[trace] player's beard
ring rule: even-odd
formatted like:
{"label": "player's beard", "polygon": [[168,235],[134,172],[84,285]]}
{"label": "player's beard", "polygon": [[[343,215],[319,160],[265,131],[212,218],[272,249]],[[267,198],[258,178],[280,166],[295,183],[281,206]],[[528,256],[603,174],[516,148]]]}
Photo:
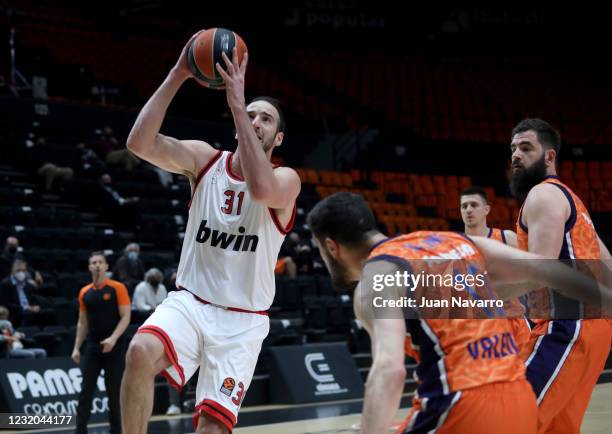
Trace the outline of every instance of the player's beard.
{"label": "player's beard", "polygon": [[274,147],[274,141],[275,137],[273,137],[267,141],[264,139],[262,142],[263,151],[266,153],[271,149]]}
{"label": "player's beard", "polygon": [[546,164],[544,154],[541,158],[533,163],[530,167],[522,169],[517,169],[513,171],[510,182],[510,190],[513,195],[522,202],[527,196],[530,190],[536,185],[542,182],[546,176]]}
{"label": "player's beard", "polygon": [[351,279],[350,274],[350,270],[344,265],[337,261],[330,255],[329,259],[330,263],[330,268],[329,270],[331,277],[333,285],[336,291],[342,293],[353,292],[358,283],[358,281]]}

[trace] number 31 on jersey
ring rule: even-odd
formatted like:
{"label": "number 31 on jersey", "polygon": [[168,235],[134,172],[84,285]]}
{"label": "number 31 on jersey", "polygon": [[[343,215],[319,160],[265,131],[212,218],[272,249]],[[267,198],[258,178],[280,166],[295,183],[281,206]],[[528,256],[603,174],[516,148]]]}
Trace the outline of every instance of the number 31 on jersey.
{"label": "number 31 on jersey", "polygon": [[237,197],[237,204],[235,212],[235,215],[240,215],[244,196],[244,191],[239,192],[237,195],[235,191],[231,190],[227,190],[224,192],[225,198],[226,196],[225,206],[221,207],[222,212],[229,215],[234,214],[234,202],[236,197]]}

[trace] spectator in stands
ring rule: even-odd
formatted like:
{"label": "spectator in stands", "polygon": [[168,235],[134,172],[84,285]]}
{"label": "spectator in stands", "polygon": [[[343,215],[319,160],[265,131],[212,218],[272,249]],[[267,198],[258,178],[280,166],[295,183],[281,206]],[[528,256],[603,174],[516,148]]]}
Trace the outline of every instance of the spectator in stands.
{"label": "spectator in stands", "polygon": [[100,159],[103,159],[106,163],[116,165],[123,165],[125,170],[132,171],[134,167],[140,164],[140,160],[133,154],[119,143],[119,142],[114,136],[112,128],[109,126],[105,126],[102,131],[97,130],[98,138],[94,142],[92,146]]}
{"label": "spectator in stands", "polygon": [[45,191],[51,191],[54,186],[62,193],[65,189],[66,183],[74,176],[74,170],[72,166],[76,165],[77,161],[71,152],[58,152],[56,145],[47,144],[45,137],[41,136],[38,123],[34,121],[33,125],[34,131],[29,133],[25,142],[25,150],[19,158],[19,165],[32,174],[36,174],[41,178],[43,187]]}
{"label": "spectator in stands", "polygon": [[0,305],[0,342],[5,342],[7,346],[9,358],[43,358],[47,356],[47,354],[45,350],[41,348],[24,348],[23,343],[20,341],[25,338],[25,334],[15,331],[12,324],[9,320],[10,313],[6,307]]}
{"label": "spectator in stands", "polygon": [[112,177],[108,174],[103,174],[100,178],[101,195],[99,204],[101,214],[119,226],[124,228],[135,226],[138,222],[138,210],[134,205],[140,201],[139,197],[133,197],[125,198],[112,186]]}
{"label": "spectator in stands", "polygon": [[167,290],[163,283],[163,274],[158,268],[151,268],[144,274],[144,280],[137,285],[134,292],[132,308],[142,312],[152,312],[167,296]]}
{"label": "spectator in stands", "polygon": [[312,272],[313,266],[313,258],[312,249],[307,240],[303,240],[298,233],[294,231],[289,234],[284,243],[284,247],[281,248],[281,253],[292,258],[296,266],[298,274],[308,274]]}
{"label": "spectator in stands", "polygon": [[274,273],[278,276],[287,276],[291,278],[295,277],[297,273],[296,265],[291,256],[282,256],[280,253],[275,267]]}
{"label": "spectator in stands", "polygon": [[137,243],[129,243],[126,247],[122,256],[117,261],[112,271],[113,273],[113,278],[120,281],[130,288],[134,288],[144,277],[145,270],[143,261],[139,258],[140,248]]}
{"label": "spectator in stands", "polygon": [[[10,236],[6,239],[4,248],[0,258],[0,276],[4,276],[10,273],[13,262],[18,258],[27,262],[22,248],[20,247],[18,238],[14,236]],[[28,280],[36,289],[43,285],[43,276],[38,272],[28,265],[27,276]]]}
{"label": "spectator in stands", "polygon": [[[87,423],[90,416],[93,397],[101,368],[106,372],[104,378],[109,405],[110,433],[117,434],[121,433],[120,408],[120,386],[124,368],[124,362],[127,343],[124,333],[130,322],[131,314],[130,301],[127,289],[122,283],[107,278],[108,263],[103,253],[94,251],[89,258],[89,268],[92,278],[92,283],[82,288],[78,296],[80,306],[76,337],[72,357],[76,364],[80,364],[83,379],[77,412],[77,434],[87,433]],[[84,341],[86,343],[82,360],[80,348]]]}
{"label": "spectator in stands", "polygon": [[74,170],[70,167],[60,166],[50,162],[45,162],[37,171],[38,175],[44,180],[44,185],[45,191],[51,191],[56,180],[57,180],[56,187],[60,192],[64,191],[65,183],[70,180],[71,180],[74,174]]}
{"label": "spectator in stands", "polygon": [[113,201],[115,201],[118,206],[123,206],[139,202],[139,197],[133,197],[125,198],[118,193],[113,187],[112,182],[112,177],[108,174],[103,174],[100,178],[100,183],[103,189],[111,196]]}
{"label": "spectator in stands", "polygon": [[28,272],[27,263],[21,259],[15,259],[12,265],[11,274],[0,283],[0,304],[7,306],[13,315],[12,320],[17,326],[22,325],[39,325],[43,326],[54,322],[54,316],[52,310],[46,308],[49,304],[44,297],[39,296],[34,293],[36,288],[32,279],[28,279]]}
{"label": "spectator in stands", "polygon": [[4,276],[8,274],[15,259],[22,258],[20,251],[19,244],[19,240],[14,236],[8,236],[5,242],[5,245],[1,254],[0,255],[0,276]]}

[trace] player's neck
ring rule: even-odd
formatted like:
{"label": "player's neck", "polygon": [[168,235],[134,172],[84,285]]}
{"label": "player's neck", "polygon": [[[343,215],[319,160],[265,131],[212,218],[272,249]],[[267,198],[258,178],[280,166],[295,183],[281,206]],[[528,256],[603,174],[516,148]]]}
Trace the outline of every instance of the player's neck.
{"label": "player's neck", "polygon": [[488,236],[490,229],[485,222],[484,224],[474,227],[470,228],[466,226],[464,227],[465,229],[464,233],[467,235],[480,236]]}
{"label": "player's neck", "polygon": [[[231,162],[231,168],[233,173],[244,179],[244,175],[241,164],[240,149],[241,148],[238,148],[233,155]],[[271,159],[272,149],[271,149],[265,153],[267,160],[270,161]]]}

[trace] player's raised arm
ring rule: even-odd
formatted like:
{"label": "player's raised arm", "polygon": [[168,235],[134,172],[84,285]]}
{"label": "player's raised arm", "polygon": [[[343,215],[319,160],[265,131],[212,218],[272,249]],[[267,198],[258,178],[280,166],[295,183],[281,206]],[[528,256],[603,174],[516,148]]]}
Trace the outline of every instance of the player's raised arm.
{"label": "player's raised arm", "polygon": [[193,76],[187,62],[187,54],[189,46],[197,34],[188,41],[183,49],[177,62],[161,85],[150,98],[140,112],[127,139],[127,148],[141,158],[159,167],[171,172],[185,175],[194,181],[200,168],[204,166],[217,151],[205,142],[197,140],[178,140],[159,133],[162,124],[168,107],[178,90],[185,81]]}
{"label": "player's raised arm", "polygon": [[[261,109],[254,109],[247,111],[244,94],[245,76],[249,53],[245,53],[241,63],[238,63],[237,49],[235,49],[231,60],[223,53],[223,58],[227,68],[227,73],[219,64],[216,68],[225,81],[228,104],[232,112],[236,129],[239,146],[237,152],[239,156],[244,177],[251,195],[253,199],[274,209],[285,209],[292,206],[299,193],[301,186],[299,176],[295,170],[285,167],[274,170],[269,162],[269,155],[274,147],[279,146],[284,137],[284,133],[278,129],[279,114],[273,114]],[[261,142],[267,139],[265,135],[268,129],[274,126],[276,121],[276,130],[270,144],[270,149],[264,149]]]}

